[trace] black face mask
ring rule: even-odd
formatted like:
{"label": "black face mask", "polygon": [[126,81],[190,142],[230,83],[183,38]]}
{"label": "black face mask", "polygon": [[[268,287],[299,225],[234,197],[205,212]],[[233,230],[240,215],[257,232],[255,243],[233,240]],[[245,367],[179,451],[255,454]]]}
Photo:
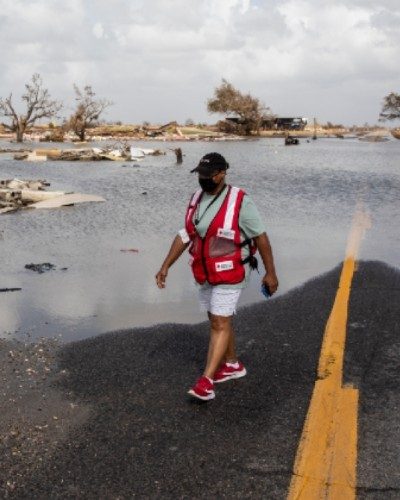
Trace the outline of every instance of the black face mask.
{"label": "black face mask", "polygon": [[211,193],[218,187],[219,183],[213,182],[215,181],[211,178],[199,178],[198,180],[200,185],[204,192]]}

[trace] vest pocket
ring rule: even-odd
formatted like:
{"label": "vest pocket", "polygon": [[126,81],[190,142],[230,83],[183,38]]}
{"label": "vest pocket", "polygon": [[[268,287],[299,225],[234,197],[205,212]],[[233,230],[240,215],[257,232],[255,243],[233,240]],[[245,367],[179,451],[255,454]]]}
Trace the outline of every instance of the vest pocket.
{"label": "vest pocket", "polygon": [[207,262],[208,276],[207,278],[210,284],[214,285],[223,284],[236,284],[242,282],[245,277],[245,271],[240,261],[236,256],[229,256],[225,255],[218,258],[210,258]]}
{"label": "vest pocket", "polygon": [[234,256],[235,254],[237,246],[233,240],[220,237],[216,236],[211,236],[209,244],[209,257]]}

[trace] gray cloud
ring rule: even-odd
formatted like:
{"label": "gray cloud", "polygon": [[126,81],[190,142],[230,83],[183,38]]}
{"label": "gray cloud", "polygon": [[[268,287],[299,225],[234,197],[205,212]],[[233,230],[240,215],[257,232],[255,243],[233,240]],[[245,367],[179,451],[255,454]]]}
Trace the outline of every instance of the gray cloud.
{"label": "gray cloud", "polygon": [[97,93],[114,101],[116,105],[108,112],[108,118],[134,122],[149,120],[161,122],[172,119],[184,120],[189,117],[199,121],[214,121],[219,117],[207,115],[205,103],[223,76],[241,89],[258,96],[277,113],[299,115],[349,123],[369,121],[376,122],[382,97],[391,90],[400,90],[399,68],[400,8],[397,1],[257,0],[135,0],[95,1],[71,0],[67,2],[52,0],[37,0],[33,2],[0,0],[0,37],[2,78],[0,82],[0,96],[7,95],[11,89],[16,96],[23,92],[23,84],[37,70],[54,96],[72,105],[73,101],[72,84],[92,84]]}

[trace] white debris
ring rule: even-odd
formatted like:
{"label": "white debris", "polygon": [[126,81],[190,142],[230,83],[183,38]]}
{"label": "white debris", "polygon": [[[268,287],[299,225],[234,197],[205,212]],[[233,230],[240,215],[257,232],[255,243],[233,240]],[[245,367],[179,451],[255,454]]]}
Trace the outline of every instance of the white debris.
{"label": "white debris", "polygon": [[94,202],[103,202],[106,200],[99,196],[85,194],[73,193],[63,195],[47,200],[32,204],[28,207],[31,208],[41,209],[48,208],[57,208],[62,206],[66,206],[73,205],[77,203]]}

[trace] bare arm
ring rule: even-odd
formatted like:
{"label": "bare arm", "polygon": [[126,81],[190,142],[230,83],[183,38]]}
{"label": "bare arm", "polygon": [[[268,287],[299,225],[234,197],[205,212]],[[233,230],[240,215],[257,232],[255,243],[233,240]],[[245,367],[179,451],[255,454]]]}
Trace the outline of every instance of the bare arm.
{"label": "bare arm", "polygon": [[263,262],[264,266],[266,272],[261,282],[268,287],[271,294],[275,293],[278,287],[278,280],[276,274],[272,250],[267,234],[265,232],[260,235],[254,238],[255,243]]}
{"label": "bare arm", "polygon": [[189,244],[183,242],[181,236],[178,234],[173,241],[169,251],[159,271],[155,276],[157,285],[160,288],[165,288],[165,284],[166,278],[168,274],[168,270],[181,255],[185,251]]}

